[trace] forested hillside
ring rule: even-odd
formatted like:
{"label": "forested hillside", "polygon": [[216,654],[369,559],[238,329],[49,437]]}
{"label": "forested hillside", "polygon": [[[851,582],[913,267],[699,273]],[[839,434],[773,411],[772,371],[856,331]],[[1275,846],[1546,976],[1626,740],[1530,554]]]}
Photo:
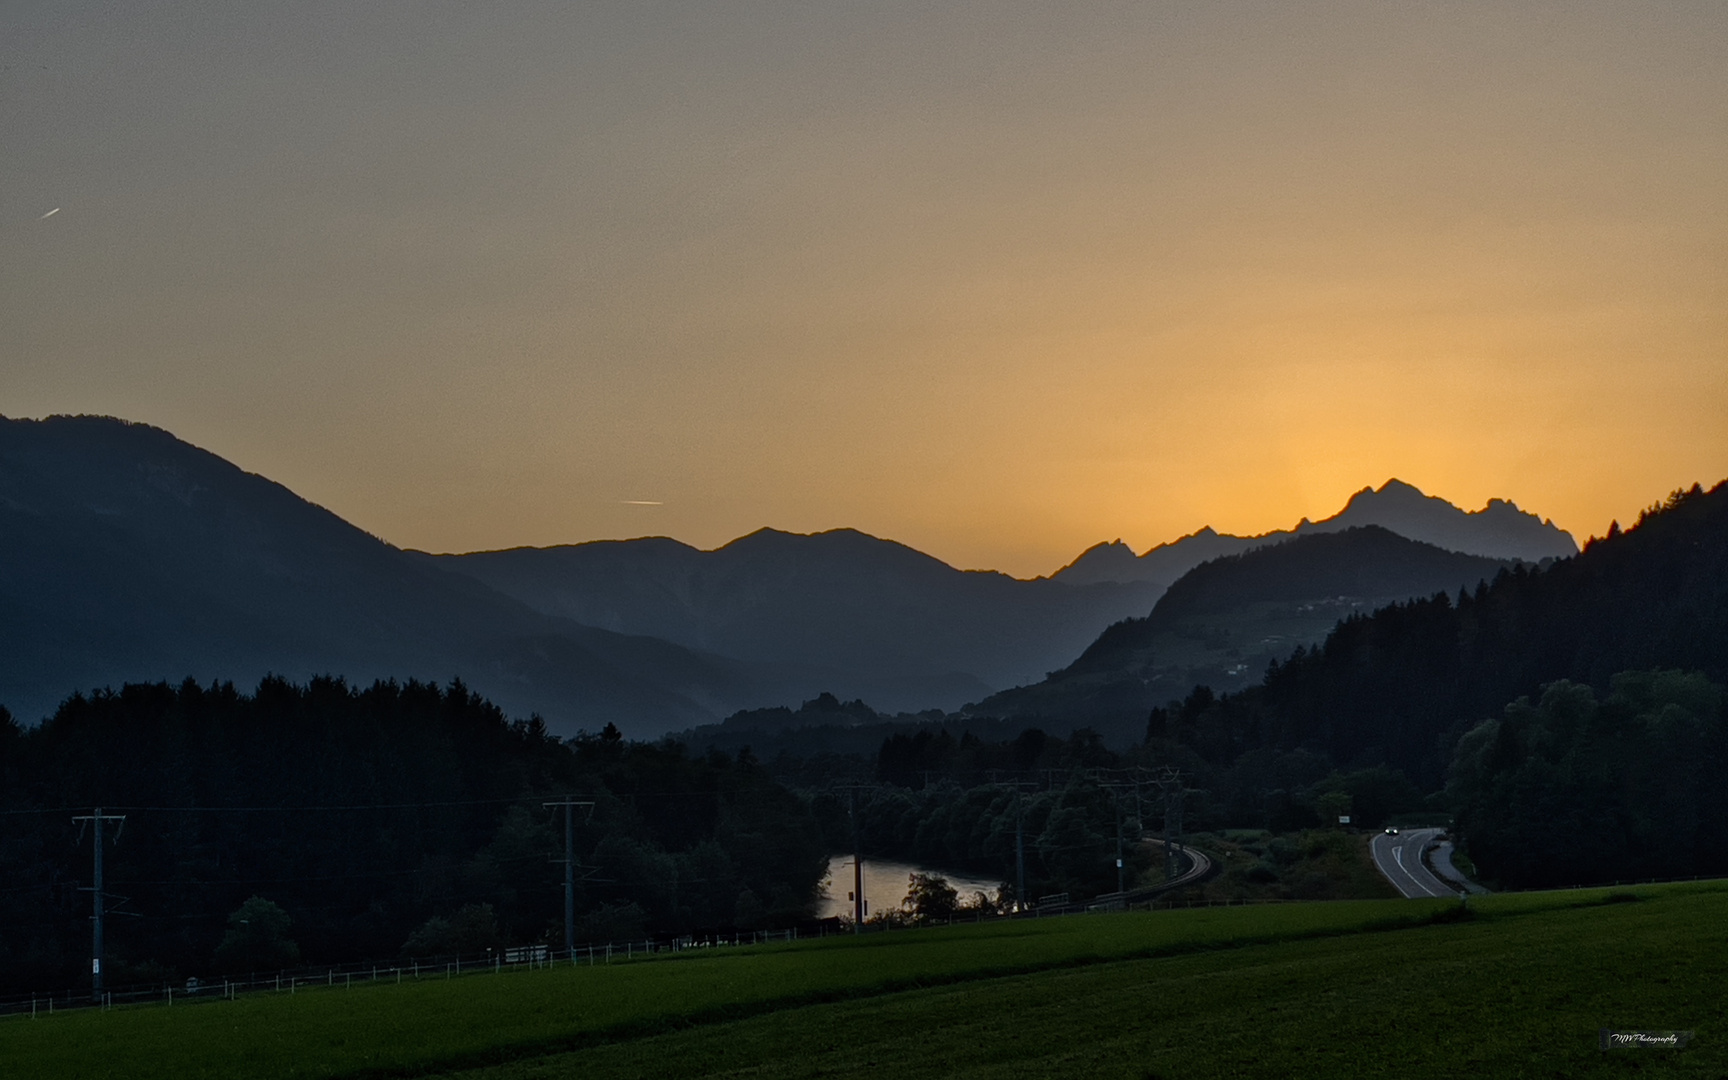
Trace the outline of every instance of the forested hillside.
{"label": "forested hillside", "polygon": [[1186,737],[1217,752],[1254,745],[1314,747],[1342,761],[1388,761],[1430,786],[1438,784],[1456,740],[1467,726],[1555,680],[1566,679],[1606,690],[1613,675],[1631,669],[1677,668],[1698,671],[1719,682],[1728,676],[1728,484],[1706,491],[1696,485],[1644,513],[1634,527],[1588,545],[1580,555],[1542,570],[1516,568],[1455,599],[1443,594],[1345,620],[1320,647],[1295,656],[1267,673],[1264,685],[1195,720]]}

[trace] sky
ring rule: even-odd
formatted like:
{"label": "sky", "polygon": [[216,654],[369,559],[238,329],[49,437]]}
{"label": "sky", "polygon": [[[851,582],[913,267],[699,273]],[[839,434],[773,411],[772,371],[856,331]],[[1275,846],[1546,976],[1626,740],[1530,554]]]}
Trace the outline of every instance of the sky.
{"label": "sky", "polygon": [[103,413],[151,423],[273,479],[397,545],[444,552],[664,534],[709,548],[764,525],[801,532],[853,526],[965,566],[1047,574],[1102,539],[1146,548],[1203,526],[1252,534],[1335,513],[1351,492],[1395,476],[1471,509],[1503,496],[1586,538],[1683,486],[1728,477],[1728,10],[1720,1],[1643,3],[928,3],[626,2],[402,3],[10,0],[0,7],[0,414]]}

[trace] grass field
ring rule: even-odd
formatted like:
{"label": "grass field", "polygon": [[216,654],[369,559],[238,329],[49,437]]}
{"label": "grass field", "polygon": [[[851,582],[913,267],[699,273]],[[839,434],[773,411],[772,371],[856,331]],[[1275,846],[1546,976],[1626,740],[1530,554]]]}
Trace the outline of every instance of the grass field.
{"label": "grass field", "polygon": [[[1251,1076],[1324,1075],[1441,1076],[1728,1075],[1728,886],[1709,884],[1634,888],[1638,902],[1604,903],[1608,890],[1498,897],[1472,903],[1475,918],[1444,922],[1448,906],[1407,901],[1369,901],[1167,911],[969,926],[676,956],[611,965],[273,995],[171,1008],[153,1006],[0,1021],[0,1074],[33,1077],[303,1077],[461,1074],[472,1080],[628,1076]],[[1677,1051],[1597,1051],[1596,1030],[1604,1026],[1694,1029],[1694,1045]]]}

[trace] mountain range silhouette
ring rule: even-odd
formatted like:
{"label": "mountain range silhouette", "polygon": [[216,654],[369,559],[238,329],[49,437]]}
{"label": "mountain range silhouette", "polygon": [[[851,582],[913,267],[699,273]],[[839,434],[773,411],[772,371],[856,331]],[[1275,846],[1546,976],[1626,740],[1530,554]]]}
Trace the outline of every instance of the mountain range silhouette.
{"label": "mountain range silhouette", "polygon": [[[634,737],[653,737],[754,707],[797,704],[826,691],[889,711],[958,707],[1071,665],[1108,626],[1152,612],[1166,584],[1157,578],[1119,580],[1090,570],[1116,555],[1094,549],[1052,578],[1021,580],[990,571],[962,571],[898,543],[847,528],[809,535],[762,529],[709,552],[664,537],[437,556],[396,548],[272,482],[150,426],[102,416],[0,421],[0,701],[27,722],[48,713],[68,694],[161,679],[231,680],[245,687],[265,674],[464,681],[515,715],[539,714],[564,733],[616,724]],[[1207,530],[1130,559],[1135,568],[1203,563],[1218,543],[1257,546],[1356,523],[1370,508],[1403,507],[1405,528],[1422,516],[1431,532],[1461,517],[1474,537],[1501,535],[1526,545],[1539,534],[1558,552],[1571,538],[1502,502],[1470,516],[1401,484],[1360,494],[1335,518],[1256,538],[1222,537]]]}
{"label": "mountain range silhouette", "polygon": [[1252,536],[1222,535],[1207,527],[1137,555],[1119,540],[1095,545],[1053,575],[1055,579],[1073,583],[1150,581],[1168,585],[1203,562],[1298,537],[1377,525],[1398,535],[1451,551],[1493,558],[1538,562],[1546,558],[1568,558],[1579,550],[1573,537],[1550,521],[1524,511],[1508,500],[1490,499],[1481,510],[1467,512],[1394,477],[1377,489],[1367,486],[1352,495],[1341,512],[1319,521],[1302,520],[1295,527]]}

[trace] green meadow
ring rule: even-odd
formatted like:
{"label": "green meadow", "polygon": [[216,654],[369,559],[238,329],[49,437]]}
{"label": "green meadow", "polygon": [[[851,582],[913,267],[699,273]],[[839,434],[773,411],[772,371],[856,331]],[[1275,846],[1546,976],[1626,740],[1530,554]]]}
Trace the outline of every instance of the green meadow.
{"label": "green meadow", "polygon": [[[0,1019],[0,1074],[24,1077],[254,1078],[463,1075],[470,1080],[672,1076],[1088,1076],[1133,1077],[1728,1075],[1728,883],[1709,883],[1484,897],[1462,912],[1454,902],[1354,901],[1190,909],[978,924],[756,947],[701,950],[618,963],[255,995],[238,999]],[[1694,1030],[1693,1044],[1679,1051],[1597,1049],[1602,1027]]]}

